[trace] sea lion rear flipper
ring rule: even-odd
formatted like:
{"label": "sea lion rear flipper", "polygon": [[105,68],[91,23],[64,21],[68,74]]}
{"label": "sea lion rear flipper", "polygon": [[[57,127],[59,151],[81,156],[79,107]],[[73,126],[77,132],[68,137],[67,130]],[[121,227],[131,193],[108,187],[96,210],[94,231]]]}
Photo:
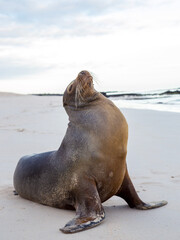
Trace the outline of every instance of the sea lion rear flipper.
{"label": "sea lion rear flipper", "polygon": [[89,180],[83,182],[83,186],[79,187],[80,188],[76,190],[76,201],[75,205],[76,211],[76,217],[67,223],[64,227],[65,228],[59,229],[64,233],[73,233],[85,230],[94,227],[98,225],[102,222],[105,217],[104,209],[103,208],[101,204],[101,202],[96,186],[95,182],[91,180],[89,182]]}
{"label": "sea lion rear flipper", "polygon": [[127,170],[126,171],[126,172],[122,185],[116,194],[116,196],[118,196],[124,199],[128,204],[131,208],[134,208],[142,210],[154,209],[155,208],[161,207],[167,204],[167,201],[154,202],[150,203],[144,203],[139,197],[132,183]]}
{"label": "sea lion rear flipper", "polygon": [[137,205],[136,208],[142,210],[154,209],[155,208],[161,207],[167,204],[168,202],[163,200],[163,201],[156,202],[146,203],[145,203],[141,205]]}

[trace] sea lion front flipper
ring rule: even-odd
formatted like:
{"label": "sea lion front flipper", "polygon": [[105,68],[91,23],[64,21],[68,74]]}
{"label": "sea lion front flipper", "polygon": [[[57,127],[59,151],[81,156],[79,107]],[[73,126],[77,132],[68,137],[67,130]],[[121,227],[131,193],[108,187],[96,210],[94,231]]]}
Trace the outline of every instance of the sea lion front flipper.
{"label": "sea lion front flipper", "polygon": [[104,210],[102,206],[101,202],[96,186],[95,182],[91,180],[87,182],[83,180],[83,186],[80,187],[82,188],[76,190],[76,201],[75,205],[76,211],[76,217],[67,223],[64,227],[65,228],[59,229],[64,233],[73,233],[85,230],[94,227],[98,225],[104,220],[105,216]]}
{"label": "sea lion front flipper", "polygon": [[116,196],[118,196],[124,199],[128,204],[131,208],[134,208],[142,210],[154,209],[155,208],[161,207],[167,204],[167,201],[154,202],[150,203],[144,203],[139,197],[132,183],[127,170],[126,171],[126,172],[122,185],[116,194]]}

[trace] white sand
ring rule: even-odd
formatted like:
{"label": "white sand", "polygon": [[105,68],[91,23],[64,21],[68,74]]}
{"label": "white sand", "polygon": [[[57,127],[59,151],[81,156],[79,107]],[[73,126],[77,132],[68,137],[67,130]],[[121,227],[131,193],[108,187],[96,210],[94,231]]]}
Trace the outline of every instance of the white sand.
{"label": "white sand", "polygon": [[180,240],[180,126],[180,114],[163,112],[139,110],[127,109],[122,110],[126,117],[129,124],[129,134],[128,155],[127,159],[130,175],[139,194],[144,201],[166,200],[170,203],[166,206],[155,210],[143,211],[130,209],[122,199],[114,197],[103,204],[106,212],[106,220],[99,226],[90,230],[70,235],[66,235],[57,230],[76,215],[74,211],[55,209],[28,201],[13,195],[12,177],[16,165],[20,157],[27,154],[36,153],[53,150],[58,148],[65,133],[68,120],[67,116],[62,106],[62,97],[11,96],[1,94],[0,99],[0,240],[32,240],[87,239],[94,240],[98,239],[117,240],[167,240]]}

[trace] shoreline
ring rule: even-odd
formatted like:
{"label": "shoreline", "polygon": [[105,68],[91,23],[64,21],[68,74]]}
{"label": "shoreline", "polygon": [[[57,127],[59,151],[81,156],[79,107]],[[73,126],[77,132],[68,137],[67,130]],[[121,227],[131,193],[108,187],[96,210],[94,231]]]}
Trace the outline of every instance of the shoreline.
{"label": "shoreline", "polygon": [[[120,109],[124,108],[126,109],[149,110],[165,112],[180,113],[180,104],[176,105],[175,104],[169,105],[164,103],[164,104],[160,102],[161,103],[145,103],[140,100],[131,99],[131,100],[119,98],[118,96],[113,97],[109,96],[107,97],[116,104]],[[32,97],[30,96],[39,97],[51,97],[49,98],[53,99],[53,97],[59,97],[59,100],[62,96],[63,98],[63,94],[49,94],[51,93],[43,94],[20,94],[12,93],[0,92],[0,97],[6,98],[11,97]],[[106,92],[101,93],[104,95],[105,93]]]}

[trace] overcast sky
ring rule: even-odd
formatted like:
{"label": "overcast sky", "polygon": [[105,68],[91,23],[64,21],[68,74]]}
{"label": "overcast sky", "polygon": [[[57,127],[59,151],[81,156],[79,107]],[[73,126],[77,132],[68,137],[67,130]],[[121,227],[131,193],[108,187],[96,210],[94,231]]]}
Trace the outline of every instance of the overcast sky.
{"label": "overcast sky", "polygon": [[171,88],[176,87],[180,87],[180,0],[174,0],[65,0],[0,0],[0,91],[27,93],[47,92],[62,93],[66,87],[76,76],[78,72],[85,69],[91,71],[99,83],[96,87],[100,91],[107,90],[132,91]]}

